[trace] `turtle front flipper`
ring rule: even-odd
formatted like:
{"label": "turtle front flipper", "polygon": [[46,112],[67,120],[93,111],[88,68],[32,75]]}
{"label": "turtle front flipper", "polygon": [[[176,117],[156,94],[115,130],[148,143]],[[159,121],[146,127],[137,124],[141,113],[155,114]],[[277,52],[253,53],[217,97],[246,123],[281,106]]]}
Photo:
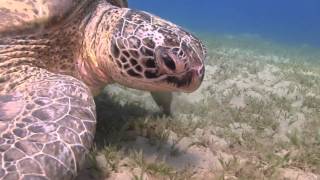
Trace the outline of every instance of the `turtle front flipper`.
{"label": "turtle front flipper", "polygon": [[150,92],[154,101],[155,101],[161,110],[165,115],[170,116],[171,114],[171,105],[173,97],[172,92],[160,92],[152,91],[154,92]]}
{"label": "turtle front flipper", "polygon": [[0,92],[0,179],[24,179],[55,179],[59,180],[64,179],[71,179],[76,176],[83,163],[87,153],[92,144],[94,136],[96,123],[95,104],[89,89],[81,82],[73,77],[51,73],[46,70],[22,65],[12,69],[11,77],[18,75],[24,79],[20,82],[13,82],[17,79],[13,78],[9,88],[6,93]]}

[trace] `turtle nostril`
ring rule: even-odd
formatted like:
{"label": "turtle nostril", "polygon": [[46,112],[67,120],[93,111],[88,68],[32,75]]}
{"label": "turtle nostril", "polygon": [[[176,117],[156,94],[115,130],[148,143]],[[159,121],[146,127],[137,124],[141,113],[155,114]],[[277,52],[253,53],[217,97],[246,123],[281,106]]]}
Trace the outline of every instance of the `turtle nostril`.
{"label": "turtle nostril", "polygon": [[198,69],[198,73],[200,76],[204,74],[205,69],[203,65],[199,71]]}
{"label": "turtle nostril", "polygon": [[169,69],[174,71],[176,68],[175,62],[174,61],[170,56],[166,54],[166,56],[165,54],[162,58],[164,62],[164,63]]}

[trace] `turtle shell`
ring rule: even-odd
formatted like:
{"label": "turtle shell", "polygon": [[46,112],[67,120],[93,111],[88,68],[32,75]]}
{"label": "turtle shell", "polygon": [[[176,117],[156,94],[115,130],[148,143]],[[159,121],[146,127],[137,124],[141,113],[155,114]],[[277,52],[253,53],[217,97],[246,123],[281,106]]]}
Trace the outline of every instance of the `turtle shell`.
{"label": "turtle shell", "polygon": [[[0,36],[9,33],[18,32],[23,30],[23,32],[28,31],[33,31],[36,29],[40,31],[43,28],[60,20],[80,8],[84,7],[95,0],[1,0],[0,7]],[[123,7],[127,7],[128,5],[127,0],[105,0],[116,6]]]}

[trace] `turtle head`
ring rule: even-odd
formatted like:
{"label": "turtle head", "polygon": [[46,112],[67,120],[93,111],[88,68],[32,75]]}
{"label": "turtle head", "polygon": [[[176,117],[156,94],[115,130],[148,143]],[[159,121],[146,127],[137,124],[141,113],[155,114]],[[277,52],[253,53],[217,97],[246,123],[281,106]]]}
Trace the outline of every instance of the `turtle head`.
{"label": "turtle head", "polygon": [[118,21],[117,25],[113,31],[108,52],[111,59],[108,63],[109,73],[113,81],[126,86],[138,89],[153,91],[176,91],[191,92],[197,89],[200,85],[204,76],[204,61],[206,54],[205,49],[200,40],[186,31],[176,25],[151,14],[145,12],[127,9],[127,12]]}

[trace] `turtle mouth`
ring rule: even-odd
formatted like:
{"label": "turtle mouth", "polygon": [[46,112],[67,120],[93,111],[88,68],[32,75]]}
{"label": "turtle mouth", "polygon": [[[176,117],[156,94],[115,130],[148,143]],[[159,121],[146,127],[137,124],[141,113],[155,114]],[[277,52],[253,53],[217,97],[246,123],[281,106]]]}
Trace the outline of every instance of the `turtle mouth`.
{"label": "turtle mouth", "polygon": [[167,76],[165,79],[166,82],[170,84],[177,85],[175,86],[179,88],[183,87],[188,86],[192,83],[193,77],[193,72],[188,71],[190,72],[184,73],[186,74],[181,77],[175,76]]}
{"label": "turtle mouth", "polygon": [[[164,79],[163,77],[162,82],[166,83],[171,86],[181,91],[188,92],[192,92],[196,90],[200,85],[203,80],[204,76],[204,68],[203,68],[200,70],[192,69],[181,75],[167,75]],[[200,72],[201,74],[198,73]]]}

